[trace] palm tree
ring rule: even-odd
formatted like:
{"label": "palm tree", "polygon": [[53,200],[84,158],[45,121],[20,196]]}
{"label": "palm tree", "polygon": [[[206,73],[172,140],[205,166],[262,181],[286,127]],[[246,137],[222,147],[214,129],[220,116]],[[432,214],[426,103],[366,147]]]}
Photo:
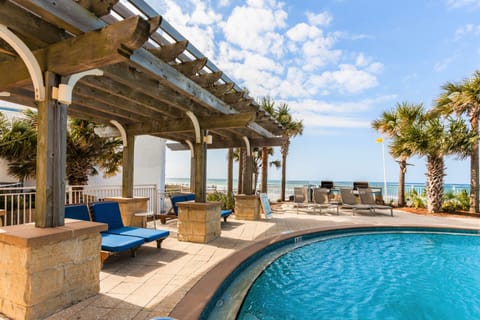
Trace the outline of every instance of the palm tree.
{"label": "palm tree", "polygon": [[427,197],[427,208],[429,212],[440,212],[442,207],[443,189],[443,178],[445,174],[444,156],[455,154],[458,157],[464,157],[469,154],[474,137],[469,130],[466,124],[462,119],[443,118],[427,116],[422,110],[423,115],[415,126],[410,126],[399,139],[398,143],[411,150],[413,154],[427,157],[426,189]]}
{"label": "palm tree", "polygon": [[122,143],[121,139],[117,138],[100,138],[94,131],[96,124],[85,120],[69,119],[69,131],[67,137],[67,178],[70,185],[85,185],[88,181],[88,176],[92,176],[98,174],[97,167],[101,168],[106,176],[112,176],[116,174],[122,161],[122,153],[121,149]]}
{"label": "palm tree", "polygon": [[[268,159],[269,155],[273,155],[273,148],[263,147],[261,152],[262,156],[262,175],[261,192],[266,194],[268,187]],[[261,107],[272,116],[275,112],[275,102],[271,98],[267,96],[268,97],[263,97],[260,103]]]}
{"label": "palm tree", "polygon": [[394,108],[390,111],[382,113],[380,118],[372,122],[372,127],[380,133],[393,140],[389,146],[389,152],[393,157],[398,159],[400,170],[399,178],[398,201],[398,206],[404,206],[405,202],[405,176],[407,168],[407,161],[412,155],[412,151],[400,142],[401,138],[405,131],[409,129],[410,126],[415,126],[423,112],[423,105],[404,102],[400,103],[397,103]]}
{"label": "palm tree", "polygon": [[[448,115],[453,113],[457,115],[461,115],[465,114],[468,118],[470,126],[470,130],[478,137],[480,109],[480,71],[475,71],[474,75],[470,78],[464,80],[460,83],[447,82],[442,88],[443,92],[437,100],[436,112]],[[479,202],[479,143],[477,138],[471,148],[470,161],[470,212],[475,213],[480,211]]]}
{"label": "palm tree", "polygon": [[286,161],[289,149],[290,139],[298,135],[303,134],[303,121],[301,120],[298,121],[293,119],[289,108],[287,103],[283,103],[275,109],[275,111],[273,115],[276,120],[283,126],[284,130],[284,135],[285,141],[281,147],[282,162],[281,195],[281,201],[285,201],[286,175]]}
{"label": "palm tree", "polygon": [[[67,177],[70,185],[82,185],[88,183],[88,176],[98,174],[96,167],[102,168],[106,176],[115,174],[121,165],[122,153],[120,149],[122,144],[121,139],[117,138],[102,138],[94,133],[95,124],[82,120],[70,119],[67,135]],[[26,178],[35,177],[36,163],[37,123],[37,113],[29,109],[24,112],[25,118],[15,120],[10,123],[6,122],[2,115],[0,122],[0,156],[9,162],[8,172],[23,182]]]}
{"label": "palm tree", "polygon": [[37,114],[28,108],[24,113],[25,118],[9,122],[2,116],[2,122],[0,136],[0,156],[9,162],[8,169],[8,173],[12,176],[17,177],[22,185],[26,179],[35,177],[36,161],[37,129]]}

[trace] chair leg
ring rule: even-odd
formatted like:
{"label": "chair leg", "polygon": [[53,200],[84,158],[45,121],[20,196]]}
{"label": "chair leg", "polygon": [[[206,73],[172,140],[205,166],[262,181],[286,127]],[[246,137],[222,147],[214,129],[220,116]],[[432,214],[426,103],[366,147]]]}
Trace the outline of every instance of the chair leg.
{"label": "chair leg", "polygon": [[157,240],[156,239],[157,247],[157,248],[161,248],[161,244],[162,242],[165,238]]}
{"label": "chair leg", "polygon": [[132,248],[131,247],[130,252],[131,257],[136,257],[136,252],[138,248],[139,247],[134,247],[136,248]]}

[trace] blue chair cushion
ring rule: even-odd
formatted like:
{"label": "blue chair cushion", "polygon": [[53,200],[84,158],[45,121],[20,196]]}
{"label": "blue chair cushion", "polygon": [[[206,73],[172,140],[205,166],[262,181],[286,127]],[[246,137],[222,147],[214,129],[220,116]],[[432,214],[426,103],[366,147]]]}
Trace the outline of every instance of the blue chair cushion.
{"label": "blue chair cushion", "polygon": [[126,226],[121,228],[113,229],[109,229],[108,233],[120,235],[125,236],[136,237],[141,238],[145,240],[145,242],[149,242],[158,240],[166,238],[169,236],[169,231],[165,230],[158,230]]}
{"label": "blue chair cushion", "polygon": [[182,194],[176,195],[171,197],[172,206],[176,215],[178,215],[178,208],[177,203],[180,202],[190,201],[195,200],[195,194],[191,193],[193,194]]}
{"label": "blue chair cushion", "polygon": [[232,214],[232,210],[230,209],[223,209],[225,210],[221,210],[220,215],[222,218],[227,217]]}
{"label": "blue chair cushion", "polygon": [[120,252],[140,246],[144,244],[144,240],[140,238],[136,237],[125,236],[113,234],[102,232],[101,235],[102,236],[101,249],[106,251],[113,252]]}
{"label": "blue chair cushion", "polygon": [[95,222],[100,222],[108,224],[108,231],[115,229],[118,229],[124,227],[119,208],[118,202],[110,202],[104,201],[106,202],[101,202],[95,203],[91,205],[92,214]]}
{"label": "blue chair cushion", "polygon": [[88,208],[85,204],[77,204],[73,205],[69,205],[65,206],[65,218],[76,219],[78,220],[91,221],[89,213]]}

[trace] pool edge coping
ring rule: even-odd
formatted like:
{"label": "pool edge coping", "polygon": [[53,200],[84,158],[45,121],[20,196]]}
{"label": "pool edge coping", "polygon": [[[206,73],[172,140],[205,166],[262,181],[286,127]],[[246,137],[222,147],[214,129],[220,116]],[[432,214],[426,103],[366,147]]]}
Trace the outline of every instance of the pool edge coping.
{"label": "pool edge coping", "polygon": [[340,225],[299,230],[281,234],[255,242],[233,253],[214,266],[203,275],[176,305],[172,310],[169,315],[175,319],[190,320],[196,320],[201,319],[204,310],[217,291],[232,273],[244,262],[253,255],[265,249],[270,246],[289,239],[301,236],[323,232],[334,231],[362,229],[397,228],[453,230],[465,230],[480,231],[480,228],[474,227],[462,227],[412,224],[411,225],[399,224],[360,224],[356,225],[348,224]]}

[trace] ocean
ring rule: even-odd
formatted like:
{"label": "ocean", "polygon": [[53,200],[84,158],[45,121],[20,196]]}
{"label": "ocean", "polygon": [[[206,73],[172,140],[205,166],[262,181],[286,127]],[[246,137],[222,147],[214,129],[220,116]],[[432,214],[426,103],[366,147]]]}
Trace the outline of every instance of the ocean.
{"label": "ocean", "polygon": [[[386,202],[394,201],[397,199],[398,189],[398,182],[387,182],[387,189],[384,193],[384,182],[368,182],[369,187],[382,190],[383,198]],[[293,191],[295,187],[315,187],[320,186],[321,182],[320,180],[287,180],[286,185],[286,200],[293,195]],[[281,180],[269,180],[267,193],[268,197],[271,201],[276,201],[280,198],[281,184]],[[227,179],[207,179],[207,189],[211,191],[215,190],[225,192],[227,188]],[[470,184],[444,184],[444,193],[451,192],[457,193],[465,189],[468,193],[470,189]],[[425,188],[425,184],[421,183],[413,183],[407,182],[405,185],[407,195],[414,188],[420,195]],[[180,185],[186,188],[189,184],[189,178],[166,178],[166,184]],[[334,181],[334,187],[353,187],[353,181]],[[233,184],[234,192],[236,192],[238,183],[236,179],[234,179]],[[260,185],[258,185],[257,190],[259,190]]]}

